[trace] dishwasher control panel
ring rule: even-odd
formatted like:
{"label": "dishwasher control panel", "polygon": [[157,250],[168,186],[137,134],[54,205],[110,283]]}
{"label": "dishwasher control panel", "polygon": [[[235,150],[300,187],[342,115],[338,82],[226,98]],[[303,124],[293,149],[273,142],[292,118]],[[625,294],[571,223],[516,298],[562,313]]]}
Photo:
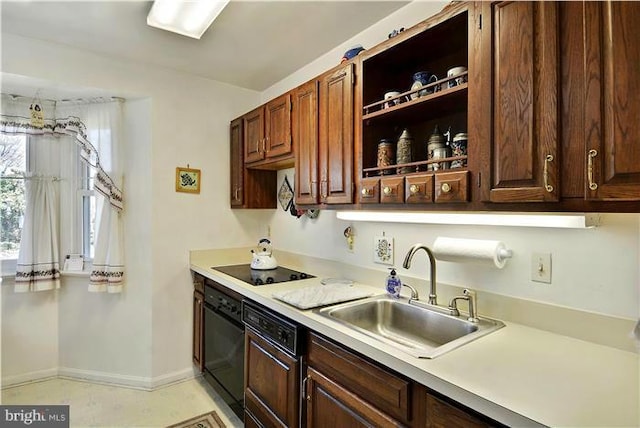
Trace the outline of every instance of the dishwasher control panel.
{"label": "dishwasher control panel", "polygon": [[266,340],[282,349],[286,352],[295,356],[299,355],[301,351],[301,327],[294,322],[269,309],[251,301],[243,300],[242,305],[242,319],[246,326],[250,327]]}

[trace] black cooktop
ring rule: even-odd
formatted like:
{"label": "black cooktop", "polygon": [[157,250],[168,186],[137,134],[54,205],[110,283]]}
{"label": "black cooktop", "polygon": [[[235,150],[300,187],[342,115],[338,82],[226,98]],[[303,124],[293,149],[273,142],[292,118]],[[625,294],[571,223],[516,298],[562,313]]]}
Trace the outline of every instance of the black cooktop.
{"label": "black cooktop", "polygon": [[306,273],[297,271],[284,267],[278,267],[274,269],[266,270],[259,270],[251,269],[250,264],[239,264],[241,265],[213,266],[213,269],[253,285],[258,286],[310,278],[315,276]]}

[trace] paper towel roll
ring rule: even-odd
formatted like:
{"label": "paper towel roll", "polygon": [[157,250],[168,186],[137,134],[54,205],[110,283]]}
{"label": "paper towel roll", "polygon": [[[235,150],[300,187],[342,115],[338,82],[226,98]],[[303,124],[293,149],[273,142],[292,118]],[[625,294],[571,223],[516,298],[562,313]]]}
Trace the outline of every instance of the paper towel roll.
{"label": "paper towel roll", "polygon": [[501,241],[489,240],[466,239],[438,237],[434,243],[433,250],[434,255],[438,260],[456,262],[492,263],[500,269],[505,266],[507,258],[511,257],[511,251],[507,249],[505,244]]}

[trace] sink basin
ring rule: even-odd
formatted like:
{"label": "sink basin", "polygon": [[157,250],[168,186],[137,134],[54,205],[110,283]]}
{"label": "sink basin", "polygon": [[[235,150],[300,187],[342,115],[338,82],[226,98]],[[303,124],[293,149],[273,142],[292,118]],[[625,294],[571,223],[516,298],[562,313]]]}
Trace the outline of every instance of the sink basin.
{"label": "sink basin", "polygon": [[476,323],[468,321],[465,316],[454,316],[423,306],[418,306],[419,302],[412,304],[405,300],[397,300],[384,295],[363,300],[317,309],[317,313],[417,357],[422,358],[434,358],[492,332],[504,326],[503,322],[482,318]]}

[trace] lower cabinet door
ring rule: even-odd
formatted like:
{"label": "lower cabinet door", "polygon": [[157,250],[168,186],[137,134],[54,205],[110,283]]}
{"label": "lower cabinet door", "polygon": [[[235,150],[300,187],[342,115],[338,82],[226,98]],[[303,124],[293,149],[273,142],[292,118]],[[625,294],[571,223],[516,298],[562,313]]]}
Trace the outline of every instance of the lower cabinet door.
{"label": "lower cabinet door", "polygon": [[259,425],[270,427],[297,427],[299,423],[299,391],[299,382],[300,376],[298,360],[281,351],[248,328],[245,331],[245,410],[255,418]]}
{"label": "lower cabinet door", "polygon": [[373,407],[351,392],[313,368],[309,366],[307,370],[306,389],[306,404],[307,428],[316,427],[320,428],[329,427],[333,428],[344,427],[390,427],[403,425],[397,421]]}
{"label": "lower cabinet door", "polygon": [[455,407],[437,398],[428,393],[426,400],[427,406],[427,428],[488,428],[496,425],[484,421],[480,419],[460,408]]}

